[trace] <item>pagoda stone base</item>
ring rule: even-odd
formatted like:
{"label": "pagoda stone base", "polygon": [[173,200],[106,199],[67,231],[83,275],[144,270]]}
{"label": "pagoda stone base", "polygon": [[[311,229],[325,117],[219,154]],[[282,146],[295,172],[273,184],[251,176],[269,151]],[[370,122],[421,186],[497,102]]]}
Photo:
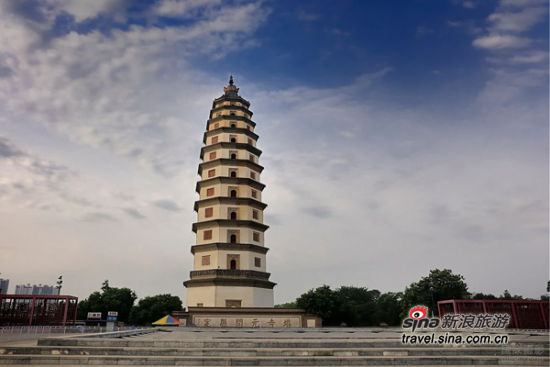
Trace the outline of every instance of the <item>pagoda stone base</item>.
{"label": "pagoda stone base", "polygon": [[265,308],[261,307],[247,308],[205,307],[189,307],[187,312],[179,311],[174,312],[171,314],[188,326],[216,328],[314,328],[323,326],[320,318],[316,316],[308,314],[303,309],[277,308]]}
{"label": "pagoda stone base", "polygon": [[[184,283],[187,288],[187,305],[198,308],[198,303],[203,307],[229,307],[234,305],[227,304],[228,300],[235,299],[240,307],[248,307],[271,308],[274,306],[272,283],[252,279],[225,279],[194,279]],[[260,286],[264,283],[268,283],[271,288],[256,287],[254,282],[258,282]]]}

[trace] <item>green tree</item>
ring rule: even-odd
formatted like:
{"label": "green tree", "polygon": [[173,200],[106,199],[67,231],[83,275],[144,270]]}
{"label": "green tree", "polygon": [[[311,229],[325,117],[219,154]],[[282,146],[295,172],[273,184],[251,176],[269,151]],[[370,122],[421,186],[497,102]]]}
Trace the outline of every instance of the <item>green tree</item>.
{"label": "green tree", "polygon": [[102,292],[97,291],[93,292],[90,296],[79,303],[78,308],[78,319],[86,319],[88,312],[101,312],[104,319],[108,311],[118,311],[118,320],[124,322],[128,322],[130,311],[137,297],[134,291],[128,288],[120,288],[110,287],[107,279],[102,285]]}
{"label": "green tree", "polygon": [[340,324],[344,323],[348,326],[368,326],[377,325],[378,323],[376,319],[376,303],[379,296],[380,296],[380,292],[376,290],[369,290],[365,287],[343,286],[336,290],[339,299],[338,302],[339,307],[336,314],[334,316],[334,321]]}
{"label": "green tree", "polygon": [[103,309],[104,309],[102,299],[101,292],[96,291],[90,294],[88,298],[83,300],[79,302],[78,306],[77,315],[78,319],[82,320],[87,318],[87,312],[104,312]]}
{"label": "green tree", "polygon": [[508,300],[519,300],[523,299],[523,296],[517,295],[511,295],[509,291],[506,288],[503,293],[499,298],[499,299]]}
{"label": "green tree", "polygon": [[174,311],[178,311],[182,310],[182,301],[178,296],[174,296],[167,294],[155,295],[157,296],[146,297],[140,300],[137,305],[133,307],[130,313],[129,319],[129,323],[142,325],[149,324]]}
{"label": "green tree", "polygon": [[492,294],[476,293],[471,297],[471,298],[475,300],[494,300],[498,298]]}
{"label": "green tree", "polygon": [[377,313],[375,318],[378,325],[383,323],[387,325],[394,326],[400,325],[402,320],[401,316],[403,312],[402,299],[403,294],[400,292],[390,292],[379,295],[376,306]]}
{"label": "green tree", "polygon": [[331,290],[328,285],[324,285],[315,289],[312,289],[298,297],[296,301],[297,307],[306,310],[308,313],[316,315],[320,317],[325,325],[339,325],[338,320],[334,318],[337,315],[339,307],[339,298],[337,292]]}
{"label": "green tree", "polygon": [[418,282],[410,284],[405,290],[403,294],[403,306],[402,317],[404,317],[410,308],[416,305],[424,305],[429,307],[432,312],[436,315],[438,314],[437,306],[437,302],[442,300],[459,299],[465,299],[469,298],[468,288],[463,276],[458,274],[453,274],[450,269],[433,269],[428,276],[421,278]]}
{"label": "green tree", "polygon": [[297,308],[296,302],[288,302],[286,303],[280,304],[273,306],[276,308]]}

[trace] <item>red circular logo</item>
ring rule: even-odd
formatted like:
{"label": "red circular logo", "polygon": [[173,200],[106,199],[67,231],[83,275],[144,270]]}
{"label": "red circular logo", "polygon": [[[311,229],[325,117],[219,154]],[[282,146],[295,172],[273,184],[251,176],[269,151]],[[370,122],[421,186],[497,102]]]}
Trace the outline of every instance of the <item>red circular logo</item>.
{"label": "red circular logo", "polygon": [[421,319],[427,316],[427,311],[428,311],[427,307],[423,306],[416,306],[412,308],[411,309],[409,313],[410,318],[417,320]]}

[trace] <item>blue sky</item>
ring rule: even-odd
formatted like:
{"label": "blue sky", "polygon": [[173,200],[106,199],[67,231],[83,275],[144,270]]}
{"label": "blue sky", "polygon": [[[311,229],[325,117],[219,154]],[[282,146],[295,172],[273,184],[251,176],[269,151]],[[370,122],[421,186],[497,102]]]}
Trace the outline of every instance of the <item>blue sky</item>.
{"label": "blue sky", "polygon": [[135,288],[140,297],[167,292],[186,297],[182,285],[193,265],[191,256],[194,191],[202,135],[212,100],[220,95],[232,73],[243,97],[251,101],[263,156],[266,209],[268,269],[276,283],[275,303],[290,301],[306,290],[323,284],[364,286],[385,291],[398,291],[435,268],[449,268],[465,276],[472,292],[513,293],[536,297],[545,292],[548,273],[548,3],[540,0],[337,1],[266,1],[174,0],[135,2],[123,0],[0,1],[0,191],[0,276],[10,278],[12,288],[19,283],[52,283],[63,273],[66,292],[84,298],[107,278],[113,285]]}

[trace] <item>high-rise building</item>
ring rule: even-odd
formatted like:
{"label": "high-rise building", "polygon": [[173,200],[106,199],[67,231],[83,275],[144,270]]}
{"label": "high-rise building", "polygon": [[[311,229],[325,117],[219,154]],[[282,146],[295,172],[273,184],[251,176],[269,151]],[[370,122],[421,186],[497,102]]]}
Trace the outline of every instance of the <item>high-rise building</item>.
{"label": "high-rise building", "polygon": [[9,283],[9,279],[6,279],[0,278],[0,294],[8,294]]}
{"label": "high-rise building", "polygon": [[32,294],[35,295],[58,295],[59,293],[58,289],[54,286],[47,285],[43,285],[39,284],[37,287],[37,285],[33,285],[33,290]]}
{"label": "high-rise building", "polygon": [[22,284],[20,285],[16,285],[15,295],[31,295],[32,293],[33,287],[29,284],[26,285]]}
{"label": "high-rise building", "polygon": [[26,285],[22,284],[16,286],[15,294],[18,295],[58,295],[59,291],[56,287],[52,286],[39,284],[40,285],[32,285],[28,284]]}
{"label": "high-rise building", "polygon": [[191,251],[194,256],[194,264],[188,281],[184,282],[187,292],[187,307],[273,307],[273,288],[276,284],[268,280],[271,274],[267,272],[266,255],[268,249],[264,244],[264,233],[269,227],[263,223],[263,212],[267,205],[262,202],[262,191],[265,185],[260,182],[260,175],[263,169],[258,162],[261,152],[256,146],[258,138],[254,131],[256,124],[251,118],[250,102],[238,95],[239,89],[235,86],[231,76],[228,86],[224,87],[224,94],[213,102],[203,139],[204,146],[200,153],[201,163],[197,171],[201,178],[196,187],[199,198],[194,207],[198,217],[192,228],[196,235],[196,244],[191,247]]}

